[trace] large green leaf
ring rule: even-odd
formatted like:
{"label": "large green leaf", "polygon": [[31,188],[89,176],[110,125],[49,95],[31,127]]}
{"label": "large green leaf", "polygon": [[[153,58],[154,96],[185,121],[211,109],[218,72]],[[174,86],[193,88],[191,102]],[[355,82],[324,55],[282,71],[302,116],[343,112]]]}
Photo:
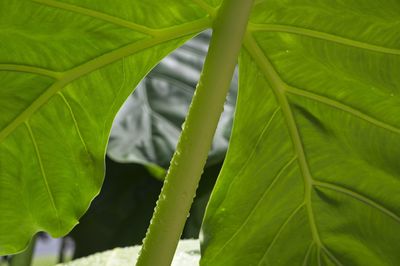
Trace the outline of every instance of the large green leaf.
{"label": "large green leaf", "polygon": [[24,248],[34,232],[45,230],[57,237],[65,234],[73,227],[88,207],[90,202],[99,191],[103,178],[105,148],[112,121],[119,107],[146,73],[163,57],[193,35],[210,26],[209,17],[195,1],[153,0],[120,0],[116,1],[68,0],[61,1],[49,0],[1,0],[0,5],[0,157],[0,254],[8,254],[17,252]]}
{"label": "large green leaf", "polygon": [[238,103],[228,155],[209,204],[203,226],[202,265],[386,265],[399,265],[400,219],[400,2],[395,0],[298,1],[267,0],[258,1],[254,9],[240,60]]}

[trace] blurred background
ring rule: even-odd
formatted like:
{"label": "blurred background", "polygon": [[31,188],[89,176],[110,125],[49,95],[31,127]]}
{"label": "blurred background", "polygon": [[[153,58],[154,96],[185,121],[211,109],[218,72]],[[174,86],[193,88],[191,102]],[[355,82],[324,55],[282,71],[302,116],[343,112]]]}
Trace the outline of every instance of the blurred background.
{"label": "blurred background", "polygon": [[[88,211],[69,235],[61,239],[54,239],[44,233],[38,234],[32,244],[33,256],[32,266],[48,266],[117,247],[140,245],[144,237],[171,158],[175,149],[188,108],[195,89],[208,48],[211,32],[206,31],[190,40],[159,63],[142,81],[120,110],[114,122],[110,137],[107,151],[105,180],[99,196],[94,199]],[[198,238],[201,224],[206,205],[224,159],[230,135],[237,93],[237,73],[236,71],[229,92],[202,178],[183,233],[182,238]],[[0,257],[0,266],[8,266],[17,265],[17,257]]]}

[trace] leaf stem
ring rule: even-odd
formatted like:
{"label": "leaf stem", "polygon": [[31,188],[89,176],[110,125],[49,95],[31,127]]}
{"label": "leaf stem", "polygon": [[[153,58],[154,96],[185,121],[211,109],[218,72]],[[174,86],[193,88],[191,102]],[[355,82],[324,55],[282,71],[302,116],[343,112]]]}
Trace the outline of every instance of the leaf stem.
{"label": "leaf stem", "polygon": [[192,101],[187,118],[169,169],[154,213],[136,266],[166,266],[171,264],[173,257],[192,203],[207,157],[212,141],[223,107],[241,46],[253,0],[225,0],[219,10],[213,25],[213,34],[203,70]]}

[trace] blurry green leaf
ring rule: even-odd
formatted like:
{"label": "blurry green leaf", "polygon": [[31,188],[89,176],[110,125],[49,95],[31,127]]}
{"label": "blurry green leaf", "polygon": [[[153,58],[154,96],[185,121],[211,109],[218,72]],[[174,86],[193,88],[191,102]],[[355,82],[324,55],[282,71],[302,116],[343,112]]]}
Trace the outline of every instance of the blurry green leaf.
{"label": "blurry green leaf", "polygon": [[[208,47],[211,32],[205,32],[186,43],[160,62],[146,77],[139,85],[135,91],[128,99],[118,114],[114,122],[107,153],[113,159],[119,162],[132,162],[144,164],[152,164],[167,168],[174,152],[181,130],[186,115],[199,77]],[[237,75],[235,75],[231,87],[231,91],[228,96],[209,156],[208,165],[217,163],[223,160],[228,145],[237,91]]]}
{"label": "blurry green leaf", "polygon": [[152,177],[154,177],[160,180],[163,180],[167,172],[167,170],[155,164],[149,163],[151,164],[146,164],[145,166],[149,173],[151,173]]}
{"label": "blurry green leaf", "polygon": [[103,180],[104,154],[112,121],[118,109],[136,85],[160,59],[191,37],[209,26],[210,21],[202,9],[192,1],[158,0],[77,1],[71,0],[58,1],[52,0],[2,0],[0,4],[0,114],[0,225],[0,254],[9,254],[21,251],[35,232],[44,230],[57,237],[69,232],[88,207],[90,202],[98,193]]}
{"label": "blurry green leaf", "polygon": [[203,228],[202,265],[222,266],[245,265],[317,265],[386,266],[400,264],[400,93],[400,1],[329,1],[269,0],[256,2],[240,59],[239,97],[229,151],[208,207]]}

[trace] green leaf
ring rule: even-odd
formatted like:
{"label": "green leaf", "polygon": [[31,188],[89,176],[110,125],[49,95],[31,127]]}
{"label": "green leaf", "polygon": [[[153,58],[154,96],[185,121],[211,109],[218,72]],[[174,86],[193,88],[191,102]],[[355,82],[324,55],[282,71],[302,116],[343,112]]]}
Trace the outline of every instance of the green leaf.
{"label": "green leaf", "polygon": [[0,221],[0,254],[9,254],[21,251],[35,232],[46,231],[58,238],[72,229],[99,191],[103,180],[104,155],[112,120],[121,105],[141,79],[163,57],[195,34],[211,26],[209,17],[194,1],[154,0],[145,1],[135,0],[101,1],[9,0],[0,1],[0,81],[0,212],[2,217]]}
{"label": "green leaf", "polygon": [[203,226],[202,265],[397,265],[400,260],[398,249],[400,230],[400,38],[400,1],[292,1],[271,0],[256,2],[240,59],[238,103],[228,155],[209,204]]}
{"label": "green leaf", "polygon": [[[164,168],[168,167],[182,130],[182,125],[186,116],[206,55],[210,38],[210,32],[204,32],[186,43],[160,62],[144,79],[125,103],[115,118],[109,141],[107,153],[113,160],[120,162],[130,162],[153,166],[157,165]],[[213,144],[209,154],[208,165],[221,162],[225,155],[228,144],[237,92],[237,75],[235,75],[220,122],[216,131]]]}

